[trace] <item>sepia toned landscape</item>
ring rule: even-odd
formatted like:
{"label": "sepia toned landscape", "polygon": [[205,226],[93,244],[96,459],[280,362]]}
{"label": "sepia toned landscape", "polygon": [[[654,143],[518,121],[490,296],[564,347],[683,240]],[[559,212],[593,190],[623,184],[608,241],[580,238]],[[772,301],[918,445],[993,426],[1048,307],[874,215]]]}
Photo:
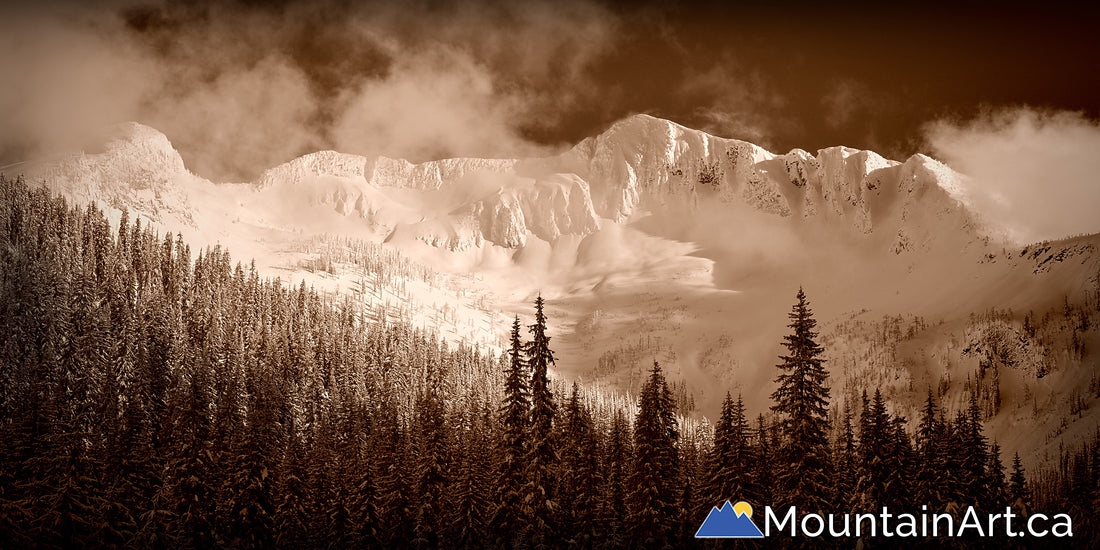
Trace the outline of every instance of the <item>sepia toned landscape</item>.
{"label": "sepia toned landscape", "polygon": [[[0,547],[246,547],[611,548],[715,546],[709,517],[751,518],[764,540],[743,546],[878,548],[1093,547],[1100,538],[1100,363],[1100,197],[1096,83],[1072,64],[1037,62],[1048,49],[1092,60],[1098,50],[1079,34],[1025,53],[1003,37],[1024,26],[1047,38],[1080,27],[1069,8],[1001,13],[970,35],[959,30],[987,14],[934,7],[892,30],[903,40],[873,52],[894,12],[853,11],[848,19],[815,6],[793,6],[797,21],[850,32],[784,31],[772,6],[569,3],[332,4],[264,6],[210,3],[6,8],[4,70],[14,81],[0,97],[0,388]],[[971,61],[993,73],[1005,66],[994,45],[1046,76],[1042,82],[965,72]],[[887,511],[872,532],[833,519]],[[960,52],[957,66],[933,57],[948,47]],[[792,505],[795,528],[777,526]]]}

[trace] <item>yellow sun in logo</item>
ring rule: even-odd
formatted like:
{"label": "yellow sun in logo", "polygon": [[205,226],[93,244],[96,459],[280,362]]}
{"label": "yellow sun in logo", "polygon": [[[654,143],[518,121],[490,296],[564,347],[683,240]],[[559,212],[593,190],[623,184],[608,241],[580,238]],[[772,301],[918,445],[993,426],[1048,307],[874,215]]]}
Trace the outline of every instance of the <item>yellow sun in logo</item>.
{"label": "yellow sun in logo", "polygon": [[747,516],[751,517],[753,511],[752,506],[748,503],[744,501],[740,501],[734,505],[733,508],[735,512],[738,517],[743,516]]}

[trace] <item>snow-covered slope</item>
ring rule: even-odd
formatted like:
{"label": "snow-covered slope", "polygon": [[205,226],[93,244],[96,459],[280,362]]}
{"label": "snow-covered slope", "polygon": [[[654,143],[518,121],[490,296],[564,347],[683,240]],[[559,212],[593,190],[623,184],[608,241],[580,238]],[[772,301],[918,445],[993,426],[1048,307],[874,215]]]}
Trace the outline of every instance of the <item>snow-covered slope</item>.
{"label": "snow-covered slope", "polygon": [[[624,120],[557,157],[524,160],[448,159],[417,164],[381,157],[373,159],[328,151],[309,154],[266,171],[256,183],[257,188],[304,187],[311,204],[327,204],[338,214],[363,218],[386,229],[456,250],[488,243],[507,248],[520,248],[527,244],[527,234],[550,243],[563,235],[585,236],[599,229],[602,218],[620,224],[645,211],[690,209],[702,202],[748,206],[758,212],[834,226],[896,253],[933,246],[931,242],[946,235],[973,236],[976,229],[972,216],[953,193],[961,176],[927,156],[915,155],[903,163],[887,160],[874,153],[842,147],[823,149],[814,156],[799,149],[779,156],[747,142],[720,138],[644,114]],[[397,190],[413,192],[401,194],[403,203],[424,214],[413,220],[379,220],[378,192],[394,198]],[[409,203],[431,199],[431,208]],[[334,190],[332,177],[344,183]]]}
{"label": "snow-covered slope", "polygon": [[598,213],[619,222],[629,218],[639,209],[673,208],[708,201],[747,205],[758,212],[819,222],[845,230],[852,236],[879,234],[893,252],[902,252],[916,247],[928,248],[935,237],[949,234],[972,236],[978,230],[973,217],[955,194],[961,176],[926,155],[915,155],[903,163],[887,160],[873,152],[843,147],[824,148],[813,155],[798,149],[779,156],[753,144],[733,139],[724,139],[645,115],[638,115],[619,122],[597,137],[586,139],[558,160],[561,168],[572,170],[591,184]]}
{"label": "snow-covered slope", "polygon": [[[910,414],[929,385],[940,389],[944,403],[961,404],[980,363],[993,352],[966,352],[962,341],[977,342],[972,351],[1021,331],[1025,310],[1040,316],[1067,301],[1095,300],[1100,264],[1096,238],[1018,248],[997,241],[998,228],[983,226],[966,204],[966,178],[924,154],[897,161],[847,147],[776,154],[747,142],[719,137],[640,114],[621,121],[556,156],[531,159],[447,159],[422,163],[328,151],[305,155],[268,170],[252,183],[214,183],[189,173],[164,134],[137,124],[120,125],[98,147],[59,160],[24,165],[30,181],[41,181],[79,202],[96,201],[182,234],[195,245],[223,244],[240,260],[254,258],[261,272],[355,297],[373,315],[395,316],[438,330],[444,337],[498,347],[514,314],[526,315],[535,292],[547,297],[558,375],[629,390],[636,389],[649,362],[659,359],[672,379],[686,384],[704,413],[712,413],[726,391],[743,392],[750,412],[766,412],[774,378],[774,364],[795,290],[805,286],[827,341],[834,396],[851,396],[869,384],[887,388],[899,411]],[[1066,354],[1039,369],[1043,351],[1097,341],[1095,328],[1076,331],[1050,322],[1045,342],[1034,338],[1008,356],[1022,368],[1003,369],[1003,411],[990,418],[990,426],[1007,434],[1014,423],[1028,421],[1045,430],[1061,420],[1067,388],[1094,383],[1095,354]],[[1057,442],[1016,440],[1005,447],[1037,454]],[[920,328],[902,339],[887,330],[902,316]],[[369,270],[380,262],[432,277],[389,277],[389,269]],[[1094,416],[1078,414],[1072,433]]]}
{"label": "snow-covered slope", "polygon": [[[946,256],[953,262],[961,250],[976,258],[984,245],[981,230],[961,200],[962,177],[929,157],[917,154],[904,162],[889,161],[872,152],[836,146],[813,154],[797,149],[780,156],[748,142],[721,138],[644,114],[625,119],[557,156],[533,159],[449,159],[413,164],[403,160],[326,151],[308,154],[269,169],[252,183],[212,183],[190,173],[165,135],[135,122],[116,126],[96,148],[58,160],[27,166],[29,176],[78,201],[96,201],[182,234],[196,244],[221,244],[282,276],[287,269],[319,285],[322,281],[298,268],[304,258],[293,244],[311,236],[338,236],[390,245],[443,273],[479,273],[504,300],[518,299],[538,290],[610,300],[655,286],[674,292],[742,292],[746,285],[798,284],[800,270],[812,268],[824,282],[830,273],[843,273],[842,283],[868,275],[901,277],[912,271],[913,262]],[[892,283],[875,292],[894,297]]]}
{"label": "snow-covered slope", "polygon": [[[267,170],[252,186],[255,195],[285,198],[289,193],[308,206],[326,208],[341,216],[362,221],[376,232],[417,240],[456,251],[488,244],[515,250],[526,245],[529,237],[552,243],[562,236],[584,237],[598,231],[604,220],[622,224],[648,212],[690,212],[701,203],[746,207],[756,212],[835,229],[854,242],[899,253],[930,249],[938,239],[969,239],[979,232],[973,216],[960,200],[959,175],[929,157],[917,154],[903,163],[887,160],[872,152],[836,147],[820,150],[815,156],[799,149],[780,156],[743,141],[720,138],[646,115],[635,115],[557,156],[539,159],[449,159],[413,164],[403,160],[326,151],[308,154]],[[164,134],[135,122],[114,127],[94,150],[27,167],[29,175],[74,199],[99,201],[159,220],[168,212],[186,221],[193,219],[192,194],[210,183],[189,173]]]}
{"label": "snow-covered slope", "polygon": [[[266,171],[255,184],[261,190],[277,190],[293,187],[306,194],[310,204],[328,205],[340,215],[362,218],[379,230],[424,241],[432,245],[458,250],[486,243],[512,249],[524,247],[529,233],[546,241],[553,241],[563,234],[586,235],[599,228],[599,222],[593,209],[587,183],[570,175],[546,173],[538,177],[526,177],[516,174],[516,160],[472,159],[447,159],[415,165],[406,161],[380,157],[372,159],[329,151],[323,151],[301,157]],[[410,216],[392,216],[394,210],[412,212]]]}

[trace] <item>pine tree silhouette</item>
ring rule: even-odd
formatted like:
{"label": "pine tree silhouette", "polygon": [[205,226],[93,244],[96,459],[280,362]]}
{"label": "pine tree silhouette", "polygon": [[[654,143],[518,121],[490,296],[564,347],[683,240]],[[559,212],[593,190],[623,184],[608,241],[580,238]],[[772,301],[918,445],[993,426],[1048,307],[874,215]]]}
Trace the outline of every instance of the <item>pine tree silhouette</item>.
{"label": "pine tree silhouette", "polygon": [[772,410],[779,414],[783,443],[777,454],[779,461],[777,470],[778,496],[782,505],[797,505],[800,510],[821,512],[829,507],[831,477],[827,434],[829,428],[827,414],[829,390],[826,384],[828,375],[821,358],[824,349],[816,343],[816,324],[804,292],[800,287],[797,297],[797,302],[789,315],[792,333],[783,339],[789,354],[779,357],[783,361],[777,366],[781,371],[776,380],[780,387],[771,395],[774,403]]}
{"label": "pine tree silhouette", "polygon": [[671,393],[656,361],[639,397],[639,407],[634,426],[634,461],[629,483],[630,489],[629,501],[630,513],[629,521],[634,545],[648,547],[661,547],[668,543],[672,534],[671,529],[675,517],[674,510],[680,492],[676,482],[679,467],[676,444],[679,435]]}
{"label": "pine tree silhouette", "polygon": [[1029,508],[1030,502],[1030,497],[1024,468],[1023,468],[1018,452],[1014,454],[1008,488],[1010,503],[1013,507],[1020,511],[1025,511]]}
{"label": "pine tree silhouette", "polygon": [[454,434],[459,454],[451,490],[453,504],[449,516],[450,537],[445,537],[446,545],[456,548],[482,548],[494,539],[489,538],[490,517],[486,512],[492,512],[493,490],[492,464],[493,454],[484,451],[492,447],[493,440],[491,426],[495,420],[493,410],[481,396],[475,396],[468,404],[464,413],[467,429]]}
{"label": "pine tree silhouette", "polygon": [[756,439],[755,450],[756,462],[752,470],[760,502],[765,503],[776,502],[774,483],[775,475],[773,467],[776,447],[772,434],[774,430],[770,428],[763,413],[757,415],[756,430]]}
{"label": "pine tree silhouette", "polygon": [[942,436],[943,427],[938,418],[940,412],[929,386],[925,404],[922,410],[915,437],[916,443],[917,463],[915,485],[914,489],[916,501],[927,504],[935,510],[943,503],[942,474],[944,462],[940,452],[940,440]]}
{"label": "pine tree silhouette", "polygon": [[852,423],[853,416],[849,405],[846,401],[840,422],[840,432],[834,453],[835,459],[836,473],[833,491],[836,504],[852,509],[854,504],[854,494],[859,472],[859,464],[855,434]]}
{"label": "pine tree silhouette", "polygon": [[538,546],[552,544],[556,507],[554,491],[556,484],[554,475],[559,459],[554,435],[556,408],[548,377],[548,367],[554,363],[554,356],[549,344],[551,339],[546,333],[547,327],[543,299],[540,294],[535,301],[535,323],[529,327],[533,339],[526,346],[527,362],[531,370],[531,407],[529,427],[530,431],[527,459],[527,483],[524,519],[532,541]]}
{"label": "pine tree silhouette", "polygon": [[627,531],[627,507],[628,479],[631,471],[633,450],[628,421],[623,410],[617,409],[613,414],[607,439],[606,450],[603,457],[605,476],[600,507],[605,540],[608,547],[617,548],[625,547]]}
{"label": "pine tree silhouette", "polygon": [[886,485],[884,493],[884,502],[888,505],[895,508],[902,508],[912,505],[912,477],[914,457],[914,452],[908,435],[905,430],[906,421],[904,417],[895,415],[890,419],[888,455],[886,460],[887,468]]}
{"label": "pine tree silhouette", "polygon": [[561,434],[562,452],[559,477],[560,485],[559,527],[568,537],[569,544],[592,546],[595,542],[596,514],[598,510],[599,464],[600,441],[595,432],[591,415],[580,397],[578,384],[574,383],[570,398],[565,408]]}
{"label": "pine tree silhouette", "polygon": [[968,407],[957,423],[959,432],[961,448],[961,471],[965,489],[965,497],[967,501],[983,507],[989,502],[987,469],[988,461],[988,449],[982,426],[982,413],[977,401],[977,390],[971,392]]}
{"label": "pine tree silhouette", "polygon": [[760,502],[753,479],[752,470],[755,460],[742,396],[739,395],[735,403],[728,392],[723,404],[721,416],[715,428],[714,443],[710,459],[710,489],[709,500],[717,505],[728,499],[736,500],[740,499],[752,502]]}
{"label": "pine tree silhouette", "polygon": [[500,412],[501,434],[498,445],[498,462],[496,476],[497,507],[491,523],[496,534],[508,539],[519,530],[519,515],[524,507],[524,494],[526,482],[526,464],[528,449],[530,407],[526,363],[523,344],[520,339],[521,324],[517,315],[512,326],[506,368],[503,406]]}
{"label": "pine tree silhouette", "polygon": [[710,457],[709,500],[719,503],[728,498],[735,498],[733,477],[735,473],[728,465],[732,464],[733,403],[731,395],[727,392],[723,402],[719,418],[715,426],[713,444]]}
{"label": "pine tree silhouette", "polygon": [[1008,492],[1005,477],[1005,469],[1000,457],[1000,446],[995,440],[990,448],[989,457],[989,461],[986,468],[986,488],[988,501],[986,507],[987,510],[992,511],[1003,510],[1003,508],[1008,502]]}
{"label": "pine tree silhouette", "polygon": [[435,548],[441,543],[440,538],[443,533],[443,503],[440,497],[449,483],[449,468],[446,443],[447,433],[443,396],[438,384],[437,374],[432,373],[427,389],[423,391],[417,402],[416,428],[417,450],[415,501],[417,508],[415,514],[415,544],[422,547]]}

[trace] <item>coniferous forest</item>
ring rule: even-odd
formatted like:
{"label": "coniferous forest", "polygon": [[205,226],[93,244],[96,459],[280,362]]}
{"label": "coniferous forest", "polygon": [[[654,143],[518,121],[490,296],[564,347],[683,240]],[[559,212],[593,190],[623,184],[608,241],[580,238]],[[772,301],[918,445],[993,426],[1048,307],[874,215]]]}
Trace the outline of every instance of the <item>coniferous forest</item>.
{"label": "coniferous forest", "polygon": [[1066,449],[1057,468],[1032,474],[985,436],[976,397],[967,409],[949,415],[931,393],[915,423],[890,414],[882,393],[869,388],[858,405],[830,418],[829,380],[808,296],[797,291],[769,411],[747,411],[740,396],[727,395],[719,418],[702,438],[684,431],[684,414],[656,362],[632,406],[598,407],[588,391],[549,379],[555,359],[543,300],[535,300],[532,325],[514,320],[509,348],[499,357],[400,323],[371,321],[351,302],[261,277],[220,248],[192,251],[180,237],[160,234],[124,217],[115,225],[95,206],[80,208],[16,179],[0,179],[0,548],[138,547],[173,548],[525,548],[529,547],[636,548],[720,546],[692,538],[711,508],[728,499],[775,507],[797,504],[800,512],[876,512],[885,505],[898,512],[928,510],[960,515],[968,504],[993,513],[1010,506],[1019,514],[1067,512],[1073,517],[1073,539],[930,538],[771,538],[771,546],[983,548],[1066,546],[1093,547],[1100,542],[1100,526],[1092,516],[1100,503],[1100,437],[1079,449]]}

